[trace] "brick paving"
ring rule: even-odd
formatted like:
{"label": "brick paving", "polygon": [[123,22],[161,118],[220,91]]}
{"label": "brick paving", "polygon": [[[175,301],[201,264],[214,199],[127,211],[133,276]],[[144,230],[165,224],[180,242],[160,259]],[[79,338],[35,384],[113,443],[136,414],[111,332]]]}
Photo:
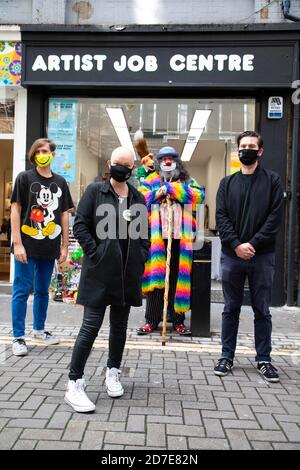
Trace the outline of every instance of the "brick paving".
{"label": "brick paving", "polygon": [[65,325],[50,326],[51,331],[61,337],[61,345],[44,347],[36,344],[28,329],[29,355],[22,358],[13,356],[11,352],[11,325],[3,324],[0,328],[0,449],[107,449],[114,450],[143,449],[163,450],[234,449],[300,449],[300,334],[296,332],[273,335],[273,360],[279,370],[281,380],[280,384],[269,384],[257,373],[253,347],[253,335],[244,333],[239,335],[237,354],[232,374],[222,379],[213,374],[214,363],[219,356],[220,346],[220,335],[215,332],[211,338],[184,338],[171,335],[165,347],[161,346],[160,336],[158,332],[146,337],[137,337],[134,328],[129,328],[127,346],[124,353],[122,383],[126,392],[121,399],[111,399],[107,395],[104,388],[108,328],[103,328],[96,341],[85,371],[88,395],[96,404],[96,411],[92,414],[77,414],[63,402],[64,391],[71,354],[78,327]]}

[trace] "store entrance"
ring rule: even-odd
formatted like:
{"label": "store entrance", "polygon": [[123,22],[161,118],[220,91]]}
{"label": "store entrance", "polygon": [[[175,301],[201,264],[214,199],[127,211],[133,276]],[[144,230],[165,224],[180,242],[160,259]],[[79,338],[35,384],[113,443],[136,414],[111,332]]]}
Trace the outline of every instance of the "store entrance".
{"label": "store entrance", "polygon": [[10,199],[12,187],[13,150],[13,140],[4,140],[0,139],[0,202],[1,200],[0,209],[0,281],[9,282],[10,274],[10,240],[11,236],[10,213]]}
{"label": "store entrance", "polygon": [[[75,206],[89,183],[105,179],[109,176],[107,162],[113,149],[122,145],[133,149],[133,137],[137,129],[142,129],[147,142],[149,151],[155,155],[161,147],[168,145],[177,148],[189,174],[205,187],[205,236],[212,240],[212,274],[213,290],[220,281],[220,255],[221,247],[215,222],[216,194],[220,181],[224,176],[239,170],[239,163],[236,142],[237,135],[245,130],[253,130],[255,126],[255,99],[241,99],[139,99],[57,98],[49,98],[48,136],[58,144],[54,170],[64,175],[69,183]],[[138,187],[138,178],[134,177],[131,182]],[[141,165],[137,155],[136,165]]]}

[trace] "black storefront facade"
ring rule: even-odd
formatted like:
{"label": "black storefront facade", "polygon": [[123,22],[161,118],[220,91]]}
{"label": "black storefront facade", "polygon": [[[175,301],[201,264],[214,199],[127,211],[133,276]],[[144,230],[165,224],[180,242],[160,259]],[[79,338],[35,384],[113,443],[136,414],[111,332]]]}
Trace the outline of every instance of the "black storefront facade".
{"label": "black storefront facade", "polygon": [[[46,134],[48,109],[48,99],[53,96],[74,97],[161,97],[171,99],[182,97],[248,97],[256,99],[256,130],[263,135],[265,151],[263,165],[279,173],[287,196],[285,202],[285,219],[278,239],[275,277],[272,304],[278,306],[293,301],[295,281],[295,231],[290,225],[295,223],[296,197],[294,184],[298,158],[296,134],[298,123],[291,97],[295,91],[292,87],[293,82],[299,79],[299,25],[246,25],[213,27],[170,26],[94,28],[55,27],[47,29],[40,26],[22,26],[23,59],[22,85],[27,88],[27,148],[33,140]],[[270,118],[269,97],[283,97],[283,106],[277,119]]]}

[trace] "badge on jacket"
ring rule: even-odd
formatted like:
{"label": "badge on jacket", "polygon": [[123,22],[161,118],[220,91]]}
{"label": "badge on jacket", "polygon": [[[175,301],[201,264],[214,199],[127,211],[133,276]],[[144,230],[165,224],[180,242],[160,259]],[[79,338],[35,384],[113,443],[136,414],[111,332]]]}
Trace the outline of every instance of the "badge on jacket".
{"label": "badge on jacket", "polygon": [[124,219],[129,222],[130,222],[132,218],[130,209],[125,209],[127,210],[124,210],[122,214]]}

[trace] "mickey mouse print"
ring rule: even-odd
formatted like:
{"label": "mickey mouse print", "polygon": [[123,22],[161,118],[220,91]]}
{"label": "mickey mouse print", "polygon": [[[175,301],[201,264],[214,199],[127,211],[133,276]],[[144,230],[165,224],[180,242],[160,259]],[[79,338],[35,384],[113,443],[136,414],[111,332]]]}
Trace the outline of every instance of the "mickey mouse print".
{"label": "mickey mouse print", "polygon": [[36,198],[36,204],[31,206],[30,217],[30,225],[22,225],[21,229],[24,234],[40,240],[46,237],[53,239],[61,234],[61,226],[55,222],[55,212],[59,207],[59,199],[62,195],[62,191],[57,184],[52,182],[49,187],[43,185],[38,182],[33,182],[30,187],[30,192],[34,194]]}
{"label": "mickey mouse print", "polygon": [[21,206],[21,233],[22,241],[28,257],[45,258],[59,258],[61,241],[61,214],[66,211],[74,207],[67,183],[64,178],[53,172],[51,177],[45,177],[40,175],[35,168],[19,174],[16,180],[11,198],[11,202],[18,202]]}

